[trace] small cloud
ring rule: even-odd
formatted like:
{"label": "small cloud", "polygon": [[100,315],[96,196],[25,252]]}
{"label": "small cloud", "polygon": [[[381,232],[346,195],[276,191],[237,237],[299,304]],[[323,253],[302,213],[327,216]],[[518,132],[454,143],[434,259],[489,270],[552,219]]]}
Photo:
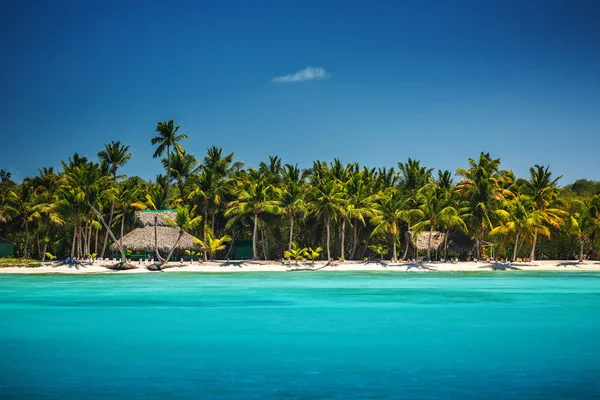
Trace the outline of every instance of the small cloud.
{"label": "small cloud", "polygon": [[320,67],[314,68],[310,66],[306,68],[293,74],[273,78],[272,81],[277,83],[284,82],[300,82],[309,80],[322,79],[327,78],[331,75],[324,69]]}

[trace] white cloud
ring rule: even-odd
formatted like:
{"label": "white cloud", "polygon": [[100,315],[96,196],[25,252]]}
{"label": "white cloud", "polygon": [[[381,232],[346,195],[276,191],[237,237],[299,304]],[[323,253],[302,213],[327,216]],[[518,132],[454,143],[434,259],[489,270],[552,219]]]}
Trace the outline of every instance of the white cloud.
{"label": "white cloud", "polygon": [[284,76],[276,77],[272,79],[272,82],[280,83],[283,82],[300,82],[309,80],[329,78],[330,74],[324,68],[318,67],[314,68],[314,67],[309,66],[304,69],[293,74],[289,74]]}

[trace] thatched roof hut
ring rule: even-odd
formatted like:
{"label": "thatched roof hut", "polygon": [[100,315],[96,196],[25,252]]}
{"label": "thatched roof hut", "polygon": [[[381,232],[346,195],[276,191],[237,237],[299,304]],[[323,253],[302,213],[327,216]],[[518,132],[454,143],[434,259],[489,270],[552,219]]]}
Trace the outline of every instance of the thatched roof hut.
{"label": "thatched roof hut", "polygon": [[[415,247],[419,250],[427,250],[429,241],[429,231],[421,232],[415,235],[414,232],[409,231],[406,236],[410,241],[412,247],[415,248]],[[431,250],[437,250],[443,246],[445,238],[445,233],[437,231],[433,231],[431,235]]]}
{"label": "thatched roof hut", "polygon": [[[136,212],[136,216],[141,226],[128,233],[123,236],[122,241],[124,247],[136,252],[146,251],[150,252],[155,250],[155,230],[154,225],[156,216],[156,233],[158,250],[164,252],[170,251],[177,241],[181,230],[174,223],[176,215],[174,211],[168,210],[166,211],[140,211]],[[182,236],[177,245],[176,250],[182,250],[191,249],[197,247],[195,237],[184,231]],[[115,242],[109,247],[113,251],[117,251],[118,247]]]}

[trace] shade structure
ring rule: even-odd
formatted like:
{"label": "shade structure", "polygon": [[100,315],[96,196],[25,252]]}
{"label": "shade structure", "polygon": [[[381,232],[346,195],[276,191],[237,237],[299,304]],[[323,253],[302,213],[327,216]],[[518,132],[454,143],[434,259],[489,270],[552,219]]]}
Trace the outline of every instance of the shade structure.
{"label": "shade structure", "polygon": [[[138,221],[142,226],[135,229],[123,236],[122,241],[123,247],[137,252],[145,251],[150,252],[155,250],[155,229],[154,225],[156,216],[156,242],[159,251],[164,252],[170,251],[177,242],[176,250],[184,250],[198,247],[198,239],[192,235],[184,231],[178,243],[177,241],[181,231],[179,227],[174,226],[176,213],[173,211],[168,210],[166,211],[138,211],[136,214]],[[110,247],[111,251],[118,251],[117,243],[113,243]]]}
{"label": "shade structure", "polygon": [[[430,231],[425,231],[415,234],[412,232],[408,232],[410,237],[411,246],[415,247],[419,250],[427,250],[429,243],[429,239]],[[431,231],[431,250],[435,251],[439,249],[444,243],[445,237],[446,237],[445,233],[437,231]]]}

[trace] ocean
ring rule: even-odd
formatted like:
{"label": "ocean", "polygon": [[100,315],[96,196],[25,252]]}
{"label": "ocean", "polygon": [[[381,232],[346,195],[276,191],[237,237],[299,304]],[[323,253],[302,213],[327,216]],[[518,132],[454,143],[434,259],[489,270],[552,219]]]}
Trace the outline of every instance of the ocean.
{"label": "ocean", "polygon": [[510,272],[468,273],[342,272],[245,273],[220,274],[186,273],[83,275],[0,275],[0,398],[39,399],[161,399],[404,399],[408,398],[509,399],[600,398],[600,272]]}

